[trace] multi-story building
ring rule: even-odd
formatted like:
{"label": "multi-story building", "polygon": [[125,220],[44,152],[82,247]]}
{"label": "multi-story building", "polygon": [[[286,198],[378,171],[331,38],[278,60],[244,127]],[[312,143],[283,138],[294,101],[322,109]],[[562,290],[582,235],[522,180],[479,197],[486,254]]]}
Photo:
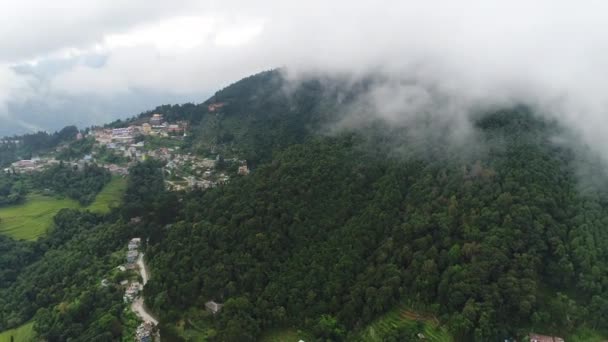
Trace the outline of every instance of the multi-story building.
{"label": "multi-story building", "polygon": [[151,118],[150,119],[150,125],[154,126],[158,126],[163,124],[164,120],[162,114],[153,114]]}

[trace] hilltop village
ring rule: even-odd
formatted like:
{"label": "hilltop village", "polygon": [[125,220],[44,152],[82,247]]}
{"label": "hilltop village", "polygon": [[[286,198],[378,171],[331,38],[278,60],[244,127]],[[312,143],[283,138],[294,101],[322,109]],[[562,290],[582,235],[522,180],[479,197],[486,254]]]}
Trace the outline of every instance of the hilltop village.
{"label": "hilltop village", "polygon": [[[224,159],[219,154],[205,158],[182,150],[180,146],[182,141],[188,134],[189,123],[185,121],[168,122],[164,119],[162,114],[155,113],[150,116],[146,122],[121,127],[107,128],[92,128],[85,133],[79,132],[74,143],[57,147],[54,152],[44,156],[37,156],[30,159],[16,161],[9,167],[4,169],[5,172],[26,173],[40,171],[50,166],[62,163],[67,163],[79,169],[88,163],[94,163],[109,170],[113,175],[127,176],[129,167],[140,161],[152,158],[164,162],[165,182],[167,189],[176,191],[200,188],[205,189],[226,183],[233,175],[248,175],[249,171],[246,161],[235,158]],[[73,145],[88,147],[85,152],[77,158],[61,158]]]}

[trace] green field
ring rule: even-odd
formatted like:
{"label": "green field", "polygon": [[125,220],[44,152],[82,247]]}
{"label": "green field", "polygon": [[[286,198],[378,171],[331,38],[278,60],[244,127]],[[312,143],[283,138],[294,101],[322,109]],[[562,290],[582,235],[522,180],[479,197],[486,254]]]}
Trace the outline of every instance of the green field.
{"label": "green field", "polygon": [[96,197],[93,203],[88,206],[88,209],[95,212],[104,213],[109,212],[111,208],[116,207],[120,205],[121,198],[126,188],[127,183],[125,178],[119,177],[113,177],[112,179]]}
{"label": "green field", "polygon": [[29,322],[17,328],[6,331],[0,333],[0,342],[11,342],[11,335],[13,338],[12,342],[27,342],[34,341],[35,336],[34,335],[33,327],[33,323]]}
{"label": "green field", "polygon": [[79,208],[81,207],[77,201],[66,198],[61,199],[37,194],[31,194],[27,196],[25,203],[17,205],[13,205],[0,208],[0,233],[8,235],[16,239],[29,240],[34,240],[45,233],[48,228],[52,224],[54,215],[63,208]]}
{"label": "green field", "polygon": [[406,326],[415,326],[418,322],[422,322],[424,328],[420,332],[424,334],[426,341],[435,342],[453,342],[452,337],[445,328],[441,327],[435,318],[429,315],[421,315],[408,309],[405,305],[390,311],[376,320],[371,324],[360,332],[357,339],[361,341],[369,341],[373,342],[378,341],[382,341],[382,337],[391,330]]}
{"label": "green field", "polygon": [[107,184],[97,196],[94,202],[86,208],[81,206],[77,201],[67,198],[58,198],[36,194],[32,194],[28,195],[25,202],[21,204],[8,206],[0,208],[0,233],[8,235],[16,239],[27,240],[34,240],[45,234],[47,230],[51,225],[54,217],[56,213],[65,208],[71,208],[90,209],[91,211],[103,213],[108,212],[110,208],[116,206],[120,203],[120,199],[126,187],[126,180],[119,177],[114,177],[111,182]]}

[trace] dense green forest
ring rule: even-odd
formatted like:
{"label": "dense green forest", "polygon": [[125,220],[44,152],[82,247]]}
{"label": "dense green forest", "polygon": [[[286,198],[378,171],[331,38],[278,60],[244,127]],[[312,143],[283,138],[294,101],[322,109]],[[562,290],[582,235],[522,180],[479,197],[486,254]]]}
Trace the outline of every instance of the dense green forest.
{"label": "dense green forest", "polygon": [[13,283],[24,267],[28,265],[33,261],[36,254],[33,247],[33,244],[23,241],[17,241],[3,235],[0,235],[0,288],[7,287]]}
{"label": "dense green forest", "polygon": [[4,328],[20,324],[34,317],[37,335],[49,341],[109,341],[122,335],[121,322],[125,321],[122,299],[122,292],[116,287],[100,287],[99,282],[113,265],[112,252],[118,250],[130,236],[131,229],[123,224],[105,222],[101,217],[92,214],[65,209],[56,216],[54,229],[48,237],[38,241],[32,247],[33,262],[25,269],[11,286],[0,290],[2,301],[0,316],[0,324]]}
{"label": "dense green forest", "polygon": [[[146,288],[148,304],[168,321],[178,319],[183,311],[213,298],[227,305],[214,322],[220,341],[254,340],[266,327],[300,325],[322,337],[341,341],[402,300],[426,304],[459,340],[489,340],[525,334],[532,328],[565,335],[581,325],[606,330],[607,236],[603,229],[608,219],[606,191],[589,189],[582,193],[576,173],[581,161],[568,149],[554,145],[550,139],[559,128],[536,119],[523,109],[486,115],[476,122],[480,140],[471,142],[484,148],[453,146],[433,138],[425,139],[402,130],[392,132],[387,126],[337,137],[316,138],[277,154],[272,163],[259,167],[251,177],[239,179],[224,187],[192,196],[182,207],[182,219],[165,232],[166,236],[149,250],[153,272],[157,275]],[[329,315],[340,329],[323,323]]]}
{"label": "dense green forest", "polygon": [[16,174],[2,172],[0,175],[0,206],[11,204],[15,204],[21,202],[27,192],[27,187],[25,183],[24,177]]}
{"label": "dense green forest", "polygon": [[111,179],[111,173],[106,169],[93,164],[84,164],[80,169],[69,164],[59,163],[32,175],[33,184],[40,189],[48,189],[58,194],[64,195],[78,201],[83,205],[88,205],[94,200],[96,196]]}
{"label": "dense green forest", "polygon": [[[256,341],[266,330],[294,326],[320,341],[357,341],[360,332],[381,315],[406,302],[435,317],[458,341],[489,341],[518,338],[533,330],[566,337],[581,327],[608,334],[608,210],[608,178],[598,157],[576,143],[560,143],[569,132],[558,124],[539,117],[525,106],[474,114],[470,135],[454,142],[450,128],[433,122],[433,116],[422,112],[413,125],[396,125],[370,119],[355,127],[334,129],[358,98],[380,80],[371,78],[355,83],[337,79],[312,79],[289,85],[275,70],[247,78],[220,91],[203,104],[167,105],[111,126],[134,122],[159,111],[170,121],[189,120],[191,128],[182,148],[189,153],[231,155],[246,159],[253,170],[250,175],[235,177],[228,184],[206,191],[166,192],[160,162],[151,160],[132,166],[122,207],[104,216],[70,209],[60,212],[49,235],[33,243],[0,237],[0,331],[33,320],[37,334],[50,341],[120,340],[126,333],[127,317],[119,294],[114,287],[101,288],[98,281],[116,264],[113,256],[131,236],[142,236],[152,277],[144,289],[146,304],[160,317],[163,340],[183,340],[175,326],[194,319],[210,331],[210,341]],[[107,182],[105,173],[93,167],[80,172],[62,164],[39,176],[36,184],[82,201]],[[416,340],[417,326],[397,328],[379,337],[386,342]],[[202,313],[209,299],[225,304],[216,316]],[[9,196],[19,179],[5,176]],[[207,107],[215,102],[224,104],[212,111]]]}

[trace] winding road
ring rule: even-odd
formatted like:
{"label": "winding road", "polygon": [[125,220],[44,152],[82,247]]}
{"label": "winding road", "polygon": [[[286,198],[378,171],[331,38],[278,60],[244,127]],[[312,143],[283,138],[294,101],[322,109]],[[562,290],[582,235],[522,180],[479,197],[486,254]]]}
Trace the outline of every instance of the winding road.
{"label": "winding road", "polygon": [[[144,305],[143,295],[134,300],[131,306],[132,311],[136,313],[144,322],[150,322],[154,324],[154,325],[158,325],[158,320],[154,318],[152,314],[148,311]],[[148,281],[149,277],[144,261],[143,257],[143,253],[140,253],[137,262],[142,281],[144,287]]]}

